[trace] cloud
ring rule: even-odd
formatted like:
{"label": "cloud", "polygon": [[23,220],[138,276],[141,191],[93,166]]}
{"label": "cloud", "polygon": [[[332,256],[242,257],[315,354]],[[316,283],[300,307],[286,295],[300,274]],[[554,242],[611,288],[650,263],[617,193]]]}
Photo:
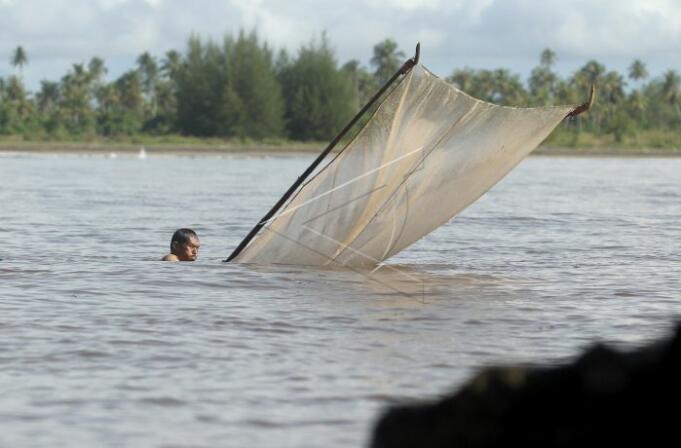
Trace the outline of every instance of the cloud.
{"label": "cloud", "polygon": [[546,46],[558,53],[558,69],[567,75],[590,59],[597,59],[609,67],[624,70],[631,60],[640,57],[654,74],[671,67],[681,71],[681,53],[677,50],[681,36],[681,3],[677,0],[347,0],[342,2],[311,0],[200,0],[190,3],[185,0],[73,0],[58,2],[51,0],[0,0],[0,77],[10,72],[9,58],[16,45],[23,45],[29,55],[29,65],[23,70],[29,84],[35,86],[40,78],[59,79],[73,63],[86,61],[93,56],[105,58],[112,78],[132,67],[137,56],[145,50],[159,57],[171,49],[183,50],[190,32],[220,40],[224,34],[235,34],[241,29],[256,29],[274,48],[285,48],[292,52],[323,31],[327,33],[341,63],[354,58],[368,65],[373,45],[388,37],[395,39],[405,54],[411,55],[416,41],[422,42],[422,61],[437,74],[445,77],[455,68],[466,66],[485,68],[506,67],[526,75],[538,61],[539,54]]}

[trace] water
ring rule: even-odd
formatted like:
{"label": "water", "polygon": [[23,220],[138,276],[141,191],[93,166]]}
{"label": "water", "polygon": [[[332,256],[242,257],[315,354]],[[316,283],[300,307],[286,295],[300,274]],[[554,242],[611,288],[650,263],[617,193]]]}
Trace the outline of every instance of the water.
{"label": "water", "polygon": [[[458,387],[481,366],[512,362],[563,363],[597,340],[631,348],[668,333],[681,314],[681,159],[531,158],[460,216],[396,258],[371,277],[361,273],[291,267],[245,266],[220,262],[310,161],[311,156],[147,156],[0,155],[0,420],[0,446],[291,447],[344,447],[365,445],[373,422],[383,406],[395,400],[432,397]],[[185,226],[196,229],[203,242],[197,263],[160,263],[172,231]]]}

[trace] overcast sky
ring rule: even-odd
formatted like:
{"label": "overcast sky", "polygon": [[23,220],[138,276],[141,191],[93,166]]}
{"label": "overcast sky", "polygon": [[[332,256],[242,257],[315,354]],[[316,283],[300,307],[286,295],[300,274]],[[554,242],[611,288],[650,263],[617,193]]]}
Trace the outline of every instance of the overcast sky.
{"label": "overcast sky", "polygon": [[86,62],[95,55],[105,59],[111,80],[133,66],[136,56],[147,50],[160,58],[169,48],[184,51],[187,38],[192,32],[217,39],[242,29],[255,29],[274,47],[295,51],[314,36],[326,30],[340,63],[355,59],[368,66],[374,44],[388,37],[395,39],[406,55],[410,56],[417,41],[422,44],[422,62],[439,76],[447,76],[456,68],[508,68],[525,77],[537,63],[540,51],[548,46],[558,54],[557,70],[564,75],[570,74],[592,58],[624,73],[632,60],[638,57],[646,63],[652,76],[658,76],[669,67],[681,72],[681,0],[337,0],[331,1],[293,0],[0,0],[0,77],[15,72],[10,63],[11,52],[21,44],[29,55],[29,64],[24,70],[24,78],[31,89],[36,89],[41,79],[58,80],[74,62]]}

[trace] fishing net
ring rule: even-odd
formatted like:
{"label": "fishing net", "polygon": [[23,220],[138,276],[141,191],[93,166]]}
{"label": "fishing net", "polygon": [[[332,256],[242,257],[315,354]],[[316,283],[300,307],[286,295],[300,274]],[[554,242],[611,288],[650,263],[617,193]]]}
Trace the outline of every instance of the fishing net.
{"label": "fishing net", "polygon": [[371,267],[399,252],[448,221],[492,187],[546,138],[575,106],[529,108],[504,107],[477,100],[438,78],[418,63],[385,98],[369,121],[338,155],[299,188],[295,195],[266,224],[255,238],[234,260],[239,262],[314,265],[340,265],[352,267]]}

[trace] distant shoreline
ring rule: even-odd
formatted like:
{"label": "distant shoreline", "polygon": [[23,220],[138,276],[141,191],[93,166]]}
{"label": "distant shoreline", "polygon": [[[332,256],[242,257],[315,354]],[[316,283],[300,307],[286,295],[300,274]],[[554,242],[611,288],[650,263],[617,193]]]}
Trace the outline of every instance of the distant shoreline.
{"label": "distant shoreline", "polygon": [[[162,143],[144,144],[122,143],[52,142],[0,142],[0,152],[7,153],[11,152],[43,154],[78,154],[107,155],[112,153],[129,154],[138,154],[143,147],[147,155],[205,155],[228,154],[285,154],[306,153],[313,154],[321,152],[327,143],[313,142],[298,142],[271,144],[263,143],[248,143],[244,144],[232,143],[199,144],[195,143]],[[586,147],[577,148],[567,147],[541,146],[531,154],[545,156],[609,157],[681,157],[681,148],[620,148]]]}
{"label": "distant shoreline", "polygon": [[594,157],[681,157],[681,148],[619,148],[597,147],[593,148],[587,147],[578,148],[566,147],[541,146],[533,151],[531,155],[554,156]]}
{"label": "distant shoreline", "polygon": [[108,154],[112,153],[131,154],[138,154],[143,148],[148,155],[156,154],[171,155],[193,155],[267,153],[317,153],[322,151],[325,144],[316,142],[315,143],[297,142],[276,144],[258,143],[239,144],[235,143],[154,143],[150,144],[138,143],[107,143],[69,142],[0,142],[0,152],[42,153],[49,154],[63,153],[68,154]]}

